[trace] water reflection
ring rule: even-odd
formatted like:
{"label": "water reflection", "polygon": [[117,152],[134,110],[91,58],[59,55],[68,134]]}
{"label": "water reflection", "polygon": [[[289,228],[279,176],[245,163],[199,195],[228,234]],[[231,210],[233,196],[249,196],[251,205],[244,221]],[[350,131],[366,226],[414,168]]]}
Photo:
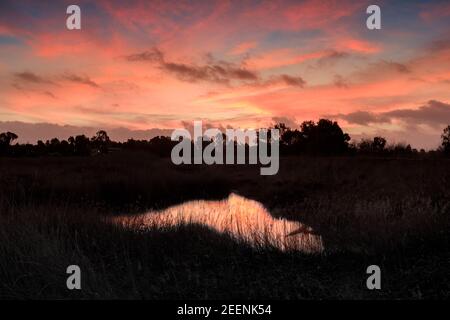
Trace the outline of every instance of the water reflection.
{"label": "water reflection", "polygon": [[314,253],[323,251],[322,239],[319,235],[312,233],[312,229],[298,222],[285,219],[280,219],[272,217],[265,207],[260,203],[232,193],[227,199],[218,201],[191,201],[159,211],[153,211],[134,217],[120,217],[117,221],[128,226],[144,228],[149,227],[169,227],[181,224],[201,224],[209,227],[221,233],[226,233],[237,239],[242,240],[255,247],[270,246],[283,250],[298,250],[308,253]]}

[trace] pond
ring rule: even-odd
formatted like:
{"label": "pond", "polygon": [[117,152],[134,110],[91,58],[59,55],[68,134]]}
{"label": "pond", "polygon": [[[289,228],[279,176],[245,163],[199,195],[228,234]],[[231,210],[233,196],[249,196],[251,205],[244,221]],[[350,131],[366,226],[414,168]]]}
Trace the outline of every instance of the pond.
{"label": "pond", "polygon": [[301,251],[307,253],[319,253],[323,251],[322,238],[309,227],[299,222],[273,217],[267,209],[260,203],[232,193],[226,200],[198,200],[190,201],[158,211],[152,211],[132,217],[128,216],[122,216],[114,219],[118,222],[129,227],[148,228],[158,227],[168,228],[184,224],[198,224],[206,226],[220,233],[227,234],[237,240],[242,241],[256,248],[269,247],[277,248],[283,251],[290,250]]}

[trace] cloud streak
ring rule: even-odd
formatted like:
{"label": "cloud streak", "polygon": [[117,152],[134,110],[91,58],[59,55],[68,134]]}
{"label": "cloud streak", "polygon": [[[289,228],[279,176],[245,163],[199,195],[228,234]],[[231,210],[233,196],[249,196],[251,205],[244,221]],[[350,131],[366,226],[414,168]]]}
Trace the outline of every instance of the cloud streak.
{"label": "cloud streak", "polygon": [[54,82],[36,74],[32,72],[26,71],[23,72],[15,73],[14,76],[16,79],[22,82],[37,84],[54,84]]}
{"label": "cloud streak", "polygon": [[16,83],[18,82],[30,84],[47,85],[61,85],[61,81],[67,81],[71,82],[85,85],[97,88],[101,87],[97,83],[92,80],[87,76],[83,75],[78,75],[74,73],[65,73],[61,75],[51,77],[39,75],[33,72],[25,71],[23,72],[14,73],[14,78],[15,82],[13,85],[18,89],[25,89]]}
{"label": "cloud streak", "polygon": [[65,80],[76,83],[87,85],[95,88],[99,88],[99,86],[96,82],[92,81],[89,77],[85,76],[78,76],[80,75],[66,73],[61,77]]}
{"label": "cloud streak", "polygon": [[177,77],[180,81],[193,82],[204,81],[219,84],[231,85],[235,82],[243,83],[249,85],[269,85],[275,83],[283,83],[289,86],[303,87],[307,82],[301,77],[284,74],[276,75],[264,80],[259,73],[226,61],[216,61],[210,55],[208,58],[208,63],[199,65],[191,63],[183,63],[167,61],[163,52],[156,48],[150,50],[125,56],[124,58],[130,62],[148,62],[156,65],[162,70]]}
{"label": "cloud streak", "polygon": [[364,125],[391,123],[395,120],[399,120],[408,125],[419,125],[423,124],[431,126],[440,126],[450,124],[450,104],[434,100],[430,100],[426,104],[414,109],[410,108],[404,109],[395,109],[390,111],[377,113],[365,111],[357,111],[344,114],[331,115],[332,118],[337,118],[342,119],[351,124]]}

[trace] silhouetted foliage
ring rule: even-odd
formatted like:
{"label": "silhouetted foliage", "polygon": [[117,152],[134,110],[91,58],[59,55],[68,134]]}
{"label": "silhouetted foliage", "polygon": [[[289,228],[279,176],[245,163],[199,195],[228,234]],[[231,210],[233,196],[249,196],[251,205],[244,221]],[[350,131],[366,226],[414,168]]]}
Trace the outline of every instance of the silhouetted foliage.
{"label": "silhouetted foliage", "polygon": [[0,154],[2,154],[7,153],[10,147],[11,142],[17,139],[19,137],[14,133],[10,132],[0,133]]}
{"label": "silhouetted foliage", "polygon": [[381,154],[385,152],[386,142],[387,142],[385,138],[377,136],[372,139],[374,140],[362,139],[358,144],[357,148],[360,153],[367,154],[373,154],[371,153]]}
{"label": "silhouetted foliage", "polygon": [[402,143],[390,144],[388,146],[386,139],[378,136],[373,138],[373,140],[367,139],[362,139],[355,147],[357,153],[365,155],[388,156],[402,157],[406,156],[419,155],[423,155],[427,153],[422,149],[420,153],[417,149],[413,149],[409,144]]}
{"label": "silhouetted foliage", "polygon": [[442,141],[441,148],[442,146],[442,151],[443,151],[445,155],[450,156],[450,125],[443,130],[443,134],[441,135]]}
{"label": "silhouetted foliage", "polygon": [[7,145],[9,146],[11,142],[17,139],[18,137],[15,133],[9,132],[5,132],[7,133],[1,133],[0,136],[0,145]]}
{"label": "silhouetted foliage", "polygon": [[338,123],[327,119],[321,119],[316,123],[313,121],[305,121],[300,126],[300,130],[296,129],[293,130],[289,128],[283,123],[279,123],[274,127],[280,130],[281,140],[282,152],[289,154],[299,154],[303,153],[312,154],[330,155],[337,154],[342,154],[348,151],[349,146],[350,136],[342,131]]}
{"label": "silhouetted foliage", "polygon": [[409,155],[413,154],[413,150],[410,144],[409,144],[400,143],[396,144],[388,146],[387,151],[393,155],[400,156]]}
{"label": "silhouetted foliage", "polygon": [[84,156],[89,155],[91,151],[90,140],[84,135],[77,135],[75,138],[71,137],[67,140],[72,147],[73,153],[76,155]]}
{"label": "silhouetted foliage", "polygon": [[376,152],[382,152],[384,149],[386,145],[386,139],[382,137],[374,137],[372,145],[372,149]]}
{"label": "silhouetted foliage", "polygon": [[170,137],[162,136],[158,136],[148,140],[139,140],[129,139],[123,143],[116,143],[116,147],[123,148],[128,150],[141,151],[146,151],[157,155],[163,157],[170,157],[171,151],[174,146],[179,142],[175,141],[172,141]]}
{"label": "silhouetted foliage", "polygon": [[91,138],[92,146],[95,148],[98,153],[104,154],[108,153],[110,141],[110,139],[108,135],[105,130],[101,130],[97,132],[95,136]]}
{"label": "silhouetted foliage", "polygon": [[[300,155],[304,154],[321,155],[339,155],[343,154],[352,155],[357,154],[383,156],[410,156],[415,155],[426,156],[438,156],[442,154],[450,155],[450,125],[444,129],[442,136],[442,144],[438,151],[429,151],[412,149],[411,145],[403,143],[388,144],[385,138],[376,135],[373,139],[363,139],[359,142],[350,143],[350,136],[341,129],[337,122],[326,119],[321,119],[317,122],[311,121],[305,121],[297,128],[291,129],[283,123],[274,124],[274,128],[280,131],[280,155]],[[148,140],[138,140],[130,139],[125,142],[116,142],[111,140],[106,131],[100,130],[90,139],[84,135],[71,136],[66,140],[61,140],[54,138],[45,142],[39,140],[35,145],[29,144],[12,144],[18,137],[15,133],[9,132],[0,133],[0,155],[20,157],[21,156],[42,156],[46,155],[59,156],[86,156],[98,154],[104,154],[123,149],[134,151],[142,151],[152,153],[161,157],[170,157],[172,149],[178,142],[166,136],[158,136]],[[224,136],[224,148],[230,143],[237,147],[245,147],[246,160],[252,148],[258,148],[247,143],[241,146],[235,141],[227,141]],[[202,141],[203,149],[214,141]],[[268,132],[268,143],[271,139],[270,130]],[[270,153],[270,144],[268,148]]]}

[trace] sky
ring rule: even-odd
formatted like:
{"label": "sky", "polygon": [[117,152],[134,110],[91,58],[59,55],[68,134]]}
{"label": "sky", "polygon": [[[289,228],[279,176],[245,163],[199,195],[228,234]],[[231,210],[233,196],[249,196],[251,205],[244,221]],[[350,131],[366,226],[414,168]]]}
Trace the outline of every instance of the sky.
{"label": "sky", "polygon": [[[304,120],[335,119],[354,140],[381,135],[391,142],[406,142],[417,148],[434,148],[438,146],[443,128],[450,123],[450,2],[425,0],[394,1],[300,0],[219,0],[105,1],[19,1],[0,0],[0,130],[15,129],[23,141],[67,134],[68,130],[114,129],[119,140],[149,132],[168,132],[172,129],[192,126],[193,120],[202,120],[209,126],[251,128],[267,127],[279,121],[296,128]],[[66,25],[66,7],[76,3],[81,9],[81,30],[67,30]],[[369,30],[366,26],[366,7],[376,3],[381,9],[381,30]]]}

